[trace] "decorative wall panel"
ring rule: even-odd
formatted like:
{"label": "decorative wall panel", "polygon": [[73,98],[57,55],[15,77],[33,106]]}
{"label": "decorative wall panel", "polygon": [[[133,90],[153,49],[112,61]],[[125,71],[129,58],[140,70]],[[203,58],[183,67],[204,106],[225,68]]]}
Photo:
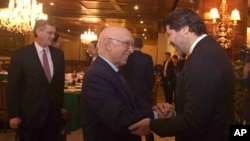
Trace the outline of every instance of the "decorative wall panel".
{"label": "decorative wall panel", "polygon": [[15,50],[19,48],[24,46],[24,35],[15,33],[13,33],[3,30],[0,29],[0,56],[11,56]]}

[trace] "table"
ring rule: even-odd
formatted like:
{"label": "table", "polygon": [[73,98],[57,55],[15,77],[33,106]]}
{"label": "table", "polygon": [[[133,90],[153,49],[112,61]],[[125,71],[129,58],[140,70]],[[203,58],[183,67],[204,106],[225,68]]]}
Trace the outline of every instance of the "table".
{"label": "table", "polygon": [[4,74],[0,73],[0,81],[7,81],[7,74]]}
{"label": "table", "polygon": [[81,117],[80,104],[80,93],[79,91],[75,92],[70,92],[66,91],[68,92],[64,92],[64,96],[63,107],[64,108],[68,110],[69,110],[71,118],[70,127],[70,131],[73,131],[78,129],[82,127]]}

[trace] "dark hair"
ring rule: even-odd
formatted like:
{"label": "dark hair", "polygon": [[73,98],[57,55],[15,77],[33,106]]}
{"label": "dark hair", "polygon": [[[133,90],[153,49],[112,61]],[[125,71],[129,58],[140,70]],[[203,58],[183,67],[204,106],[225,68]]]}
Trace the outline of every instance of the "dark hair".
{"label": "dark hair", "polygon": [[165,55],[167,55],[171,56],[171,53],[169,52],[165,52]]}
{"label": "dark hair", "polygon": [[134,46],[137,48],[142,48],[143,46],[143,40],[140,38],[134,38]]}
{"label": "dark hair", "polygon": [[56,32],[54,35],[53,41],[56,42],[57,42],[60,36],[59,37],[59,33]]}
{"label": "dark hair", "polygon": [[94,41],[89,42],[94,45],[94,48],[98,47],[97,46],[97,42],[99,41],[96,40],[92,40]]}
{"label": "dark hair", "polygon": [[177,60],[178,60],[178,56],[176,55],[171,56],[176,59]]}
{"label": "dark hair", "polygon": [[55,26],[55,25],[52,21],[41,19],[42,20],[37,20],[34,27],[33,32],[35,37],[37,37],[36,32],[37,29],[42,29],[47,25]]}
{"label": "dark hair", "polygon": [[193,32],[198,36],[202,34],[207,34],[207,31],[205,23],[203,21],[199,15],[192,10],[187,8],[180,8],[182,9],[178,9],[169,14],[164,20],[163,23],[164,28],[168,25],[170,29],[175,29],[173,30],[177,31],[181,30],[184,26],[189,26],[189,31],[192,32]]}

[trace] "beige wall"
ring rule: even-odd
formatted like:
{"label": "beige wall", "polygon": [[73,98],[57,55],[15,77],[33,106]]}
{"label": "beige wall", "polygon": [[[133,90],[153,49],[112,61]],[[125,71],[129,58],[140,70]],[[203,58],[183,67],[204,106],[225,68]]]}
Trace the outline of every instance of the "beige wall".
{"label": "beige wall", "polygon": [[146,53],[152,56],[152,57],[154,64],[162,64],[165,59],[165,52],[171,52],[171,54],[175,54],[175,51],[173,47],[169,45],[168,44],[168,40],[167,36],[163,33],[159,33],[158,36],[158,40],[144,40],[144,46],[142,50],[142,52]]}
{"label": "beige wall", "polygon": [[151,57],[152,55],[153,62],[155,65],[157,58],[156,59],[157,53],[157,40],[144,40],[144,45],[142,49],[142,53],[143,52],[150,55]]}
{"label": "beige wall", "polygon": [[165,52],[170,52],[172,55],[175,54],[174,48],[171,46],[169,44],[168,37],[164,34],[166,33],[159,33],[158,36],[158,51],[157,64],[162,64],[165,59]]}
{"label": "beige wall", "polygon": [[[174,54],[174,49],[173,47],[168,45],[168,40],[164,33],[159,33],[158,36],[158,40],[144,40],[144,47],[142,48],[142,52],[146,53],[152,56],[152,57],[154,64],[162,64],[165,58],[165,52],[168,51]],[[72,39],[68,39],[68,41],[63,41],[61,47],[65,54],[65,59],[68,60],[79,60],[79,54],[80,56],[80,60],[84,60],[85,58],[87,48],[86,45],[84,45],[80,44],[80,40],[78,39],[74,40]],[[77,38],[76,36],[75,38]],[[79,47],[80,45],[80,49]],[[80,54],[79,52],[80,50]]]}
{"label": "beige wall", "polygon": [[[173,55],[174,53],[174,48],[168,45],[168,40],[167,36],[163,33],[159,33],[158,36],[158,40],[144,40],[144,46],[142,50],[142,52],[146,53],[152,56],[152,57],[154,64],[162,64],[165,58],[165,55],[164,55],[166,51],[171,52]],[[74,36],[75,37],[64,34],[61,34],[60,32],[60,36],[62,37],[60,49],[62,49],[64,53],[65,57],[65,60],[83,60],[86,58],[86,54],[87,46],[80,43],[80,37]],[[33,42],[34,40],[33,34],[29,36],[26,36],[25,40],[25,44],[29,44]]]}
{"label": "beige wall", "polygon": [[79,40],[75,40],[63,39],[61,43],[60,49],[62,49],[64,53],[65,57],[65,60],[80,60],[81,52],[80,42]]}
{"label": "beige wall", "polygon": [[248,27],[247,30],[247,42],[246,42],[249,48],[250,46],[250,27]]}

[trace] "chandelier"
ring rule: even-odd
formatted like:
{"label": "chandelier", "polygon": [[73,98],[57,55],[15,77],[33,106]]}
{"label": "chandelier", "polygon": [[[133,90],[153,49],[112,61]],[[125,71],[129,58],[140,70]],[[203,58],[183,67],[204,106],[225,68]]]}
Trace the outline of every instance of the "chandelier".
{"label": "chandelier", "polygon": [[94,40],[97,40],[97,35],[93,32],[90,30],[90,27],[87,32],[86,30],[82,35],[81,33],[81,42],[85,44],[87,44]]}
{"label": "chandelier", "polygon": [[32,32],[35,24],[36,20],[41,19],[47,19],[47,15],[43,13],[43,6],[41,3],[37,3],[36,0],[10,0],[9,2],[9,6],[8,8],[0,9],[0,28],[5,29],[8,31],[13,32],[25,34],[28,34]]}
{"label": "chandelier", "polygon": [[[240,15],[238,10],[236,9],[232,11],[231,16],[227,13],[228,6],[226,0],[222,0],[220,6],[220,13],[216,8],[212,8],[210,11],[210,17],[212,18],[213,22],[213,30],[214,34],[217,38],[217,40],[222,47],[226,49],[231,47],[232,41],[234,37],[235,28],[237,24],[237,21],[240,20]],[[216,22],[217,17],[218,18],[221,20],[218,22]],[[233,20],[233,24],[232,22]]]}

